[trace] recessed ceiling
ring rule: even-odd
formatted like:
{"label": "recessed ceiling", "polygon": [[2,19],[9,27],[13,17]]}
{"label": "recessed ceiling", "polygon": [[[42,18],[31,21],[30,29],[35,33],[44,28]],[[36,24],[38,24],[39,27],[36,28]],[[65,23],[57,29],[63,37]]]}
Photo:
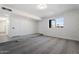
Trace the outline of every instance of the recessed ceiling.
{"label": "recessed ceiling", "polygon": [[47,8],[42,10],[38,9],[37,6],[39,4],[5,4],[5,6],[13,8],[18,10],[23,11],[27,13],[29,13],[37,16],[42,17],[55,14],[60,13],[73,9],[77,8],[77,5],[75,4],[47,4]]}

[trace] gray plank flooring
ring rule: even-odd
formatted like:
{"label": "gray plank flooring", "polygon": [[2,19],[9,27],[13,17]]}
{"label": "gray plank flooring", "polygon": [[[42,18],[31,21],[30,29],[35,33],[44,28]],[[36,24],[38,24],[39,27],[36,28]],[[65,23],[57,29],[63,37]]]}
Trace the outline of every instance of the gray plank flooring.
{"label": "gray plank flooring", "polygon": [[79,52],[79,42],[77,41],[69,40],[58,38],[46,36],[35,36],[37,37],[25,38],[27,39],[23,38],[26,40],[16,40],[3,43],[0,43],[0,54],[78,54]]}

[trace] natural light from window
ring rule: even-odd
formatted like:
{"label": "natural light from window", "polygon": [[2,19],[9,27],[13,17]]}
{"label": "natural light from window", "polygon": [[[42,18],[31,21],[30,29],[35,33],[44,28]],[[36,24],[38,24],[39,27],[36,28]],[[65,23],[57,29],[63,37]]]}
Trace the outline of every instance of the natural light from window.
{"label": "natural light from window", "polygon": [[52,27],[55,28],[63,28],[64,26],[64,17],[59,17],[54,19],[53,19],[51,23],[52,23]]}

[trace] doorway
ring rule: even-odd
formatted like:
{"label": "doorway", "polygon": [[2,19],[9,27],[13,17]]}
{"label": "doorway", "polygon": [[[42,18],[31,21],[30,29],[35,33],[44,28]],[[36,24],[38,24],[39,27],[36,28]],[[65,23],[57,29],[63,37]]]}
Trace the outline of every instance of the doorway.
{"label": "doorway", "polygon": [[8,37],[9,24],[9,18],[8,17],[0,16],[0,43],[5,42],[9,40]]}

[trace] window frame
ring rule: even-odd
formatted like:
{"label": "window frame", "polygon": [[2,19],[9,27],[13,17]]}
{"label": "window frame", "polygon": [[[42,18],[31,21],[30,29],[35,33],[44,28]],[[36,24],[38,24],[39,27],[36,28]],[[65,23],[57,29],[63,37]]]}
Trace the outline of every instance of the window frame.
{"label": "window frame", "polygon": [[[63,26],[57,26],[57,24],[56,20],[57,18],[61,18],[63,17],[55,17],[55,18],[51,18],[48,20],[51,20],[51,29],[52,27],[52,21],[56,22],[55,23],[54,27],[55,25],[55,27],[52,28],[64,28],[64,25],[63,23]],[[64,19],[64,17],[62,18]],[[64,23],[64,21],[62,22]]]}

